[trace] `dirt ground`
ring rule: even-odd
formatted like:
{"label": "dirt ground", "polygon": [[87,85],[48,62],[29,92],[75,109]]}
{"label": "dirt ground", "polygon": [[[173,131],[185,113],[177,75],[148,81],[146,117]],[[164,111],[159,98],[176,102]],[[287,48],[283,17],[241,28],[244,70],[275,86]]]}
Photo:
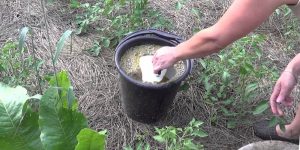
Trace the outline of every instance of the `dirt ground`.
{"label": "dirt ground", "polygon": [[[114,49],[102,51],[100,57],[93,57],[86,54],[83,50],[89,48],[93,43],[94,34],[90,33],[83,36],[74,36],[72,41],[73,45],[71,50],[69,46],[66,46],[58,62],[58,70],[68,70],[80,104],[80,109],[88,118],[90,127],[97,130],[108,129],[107,149],[121,149],[127,145],[133,144],[138,137],[143,136],[150,144],[155,142],[150,138],[154,133],[154,126],[164,126],[169,125],[181,127],[186,125],[192,117],[205,122],[204,129],[208,132],[209,136],[198,141],[204,145],[206,149],[235,149],[252,142],[261,140],[254,136],[252,128],[248,126],[244,126],[233,130],[230,130],[221,125],[211,125],[207,123],[210,116],[210,108],[205,103],[201,102],[202,96],[202,88],[196,84],[192,84],[190,89],[184,93],[179,92],[167,116],[156,124],[148,125],[136,122],[126,116],[121,106],[118,82],[118,74],[114,62]],[[75,29],[74,17],[77,13],[72,10],[68,9],[68,1],[60,1],[47,6],[46,10],[49,30],[49,35],[45,27],[46,25],[39,0],[0,0],[0,46],[9,39],[16,39],[20,28],[24,26],[28,26],[32,28],[34,32],[34,46],[38,54],[39,58],[45,60],[41,74],[46,73],[53,72],[50,61],[51,51],[63,32],[68,29]],[[175,7],[176,0],[151,0],[149,6],[163,13],[163,15],[171,20],[175,28],[171,31],[187,39],[193,35],[192,29],[196,27],[202,29],[213,25],[229,6],[231,2],[230,0],[208,0],[188,1],[181,10],[176,10]],[[287,51],[285,48],[289,46],[289,40],[284,34],[294,16],[273,15],[262,25],[254,32],[264,34],[268,37],[263,46],[265,61],[272,61],[280,71],[298,51],[292,50]],[[189,10],[191,7],[199,9],[202,14],[200,22]],[[270,87],[265,90],[265,100],[269,97],[273,83],[269,83]],[[294,96],[299,98],[299,90],[295,90]],[[153,144],[152,146],[162,149],[161,145]],[[294,109],[289,112],[289,116],[293,116]],[[50,38],[50,47],[48,41],[48,35]]]}

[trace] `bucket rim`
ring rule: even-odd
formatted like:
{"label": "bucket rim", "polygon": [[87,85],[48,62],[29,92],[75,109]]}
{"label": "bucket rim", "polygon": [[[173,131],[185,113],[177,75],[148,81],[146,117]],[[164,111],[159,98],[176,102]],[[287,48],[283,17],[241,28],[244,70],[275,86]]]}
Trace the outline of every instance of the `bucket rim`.
{"label": "bucket rim", "polygon": [[143,82],[136,80],[129,76],[121,66],[120,64],[121,58],[122,57],[121,54],[124,50],[125,51],[129,49],[124,49],[125,46],[131,43],[133,43],[139,41],[143,42],[151,40],[154,41],[160,41],[173,46],[177,46],[175,45],[179,44],[172,41],[170,41],[161,37],[151,36],[147,36],[143,35],[141,36],[136,36],[128,39],[128,38],[124,41],[120,42],[120,43],[117,47],[115,55],[115,63],[117,67],[117,69],[121,76],[122,76],[127,80],[129,80],[129,82],[133,83],[138,86],[155,89],[158,89],[167,88],[175,84],[177,84],[181,82],[185,79],[187,78],[187,77],[190,73],[192,68],[191,65],[191,61],[190,59],[184,60],[186,65],[185,69],[182,75],[176,78],[176,79],[166,83],[160,84],[143,83]]}

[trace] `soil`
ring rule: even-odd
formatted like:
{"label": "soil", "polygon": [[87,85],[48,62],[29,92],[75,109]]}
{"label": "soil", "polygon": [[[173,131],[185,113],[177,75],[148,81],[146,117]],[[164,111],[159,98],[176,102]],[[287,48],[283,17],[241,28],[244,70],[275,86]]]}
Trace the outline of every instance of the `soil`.
{"label": "soil", "polygon": [[[159,46],[161,45],[145,44],[147,45],[141,45],[133,47],[126,51],[122,57],[121,56],[121,61],[120,63],[123,70],[130,76],[137,80],[142,82],[142,76],[141,69],[139,65],[140,57],[148,55],[154,55],[156,51],[157,50],[163,46]],[[160,82],[158,84],[160,84],[167,83],[167,81],[171,81],[176,79],[182,75],[184,74],[185,68],[183,61],[180,61],[173,65],[176,72],[174,76],[170,79],[165,78]],[[158,83],[154,83],[155,84],[157,84]]]}

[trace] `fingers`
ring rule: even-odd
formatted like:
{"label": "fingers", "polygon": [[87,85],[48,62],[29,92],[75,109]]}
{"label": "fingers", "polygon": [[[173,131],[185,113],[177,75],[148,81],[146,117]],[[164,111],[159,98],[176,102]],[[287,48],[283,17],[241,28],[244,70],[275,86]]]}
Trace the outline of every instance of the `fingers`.
{"label": "fingers", "polygon": [[290,91],[288,88],[284,87],[281,86],[279,95],[278,96],[276,100],[277,103],[283,103],[286,99],[287,98],[289,97]]}
{"label": "fingers", "polygon": [[159,68],[161,67],[155,67],[154,69],[154,73],[157,74],[158,74],[161,69]]}
{"label": "fingers", "polygon": [[282,110],[283,109],[281,109],[279,104],[277,104],[277,108],[278,114],[276,115],[281,116],[285,115],[284,114]]}
{"label": "fingers", "polygon": [[270,100],[271,109],[273,113],[273,114],[281,116],[284,114],[281,108],[280,109],[280,104],[283,104],[285,106],[292,106],[293,100],[290,96],[291,90],[288,86],[282,85],[282,82],[278,81],[275,86],[272,94]]}
{"label": "fingers", "polygon": [[289,96],[288,95],[282,103],[283,105],[288,107],[292,106],[293,102],[293,99]]}
{"label": "fingers", "polygon": [[153,66],[153,70],[155,74],[159,74],[158,73],[161,69],[161,67],[158,63],[158,58],[154,55],[153,59],[152,60]]}
{"label": "fingers", "polygon": [[281,86],[280,82],[277,82],[275,86],[272,94],[270,99],[270,103],[271,109],[273,114],[278,115],[279,115],[279,111],[280,111],[282,112],[278,106],[276,100],[279,94],[280,94],[280,90]]}

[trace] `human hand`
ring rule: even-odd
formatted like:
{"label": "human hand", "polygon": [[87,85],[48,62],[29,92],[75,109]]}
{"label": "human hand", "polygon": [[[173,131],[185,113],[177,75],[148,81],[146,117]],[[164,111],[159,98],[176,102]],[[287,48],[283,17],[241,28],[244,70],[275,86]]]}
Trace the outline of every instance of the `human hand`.
{"label": "human hand", "polygon": [[292,72],[293,71],[283,71],[279,79],[277,81],[273,90],[270,100],[271,109],[273,113],[273,114],[281,116],[283,115],[283,111],[281,109],[279,105],[281,103],[285,106],[291,106],[293,102],[293,100],[290,96],[290,94],[292,91],[297,82],[296,77]]}
{"label": "human hand", "polygon": [[155,73],[157,74],[159,71],[167,68],[171,66],[177,62],[177,54],[175,48],[176,47],[172,47],[166,46],[157,50],[152,60],[154,72]]}

